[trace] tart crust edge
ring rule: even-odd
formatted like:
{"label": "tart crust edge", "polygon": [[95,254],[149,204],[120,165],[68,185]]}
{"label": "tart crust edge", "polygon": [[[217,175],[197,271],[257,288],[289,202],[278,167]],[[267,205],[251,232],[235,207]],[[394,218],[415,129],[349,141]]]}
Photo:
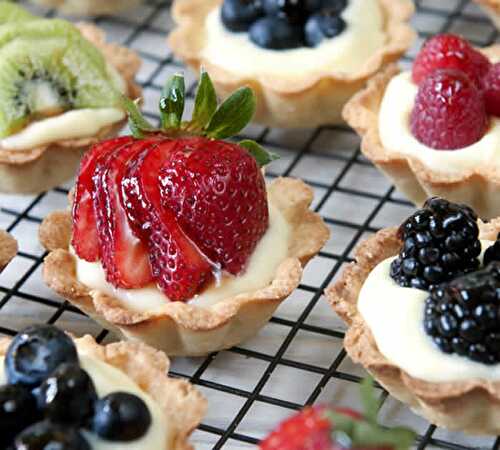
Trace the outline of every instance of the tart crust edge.
{"label": "tart crust edge", "polygon": [[[400,152],[387,150],[383,145],[379,135],[378,122],[381,103],[387,86],[393,77],[401,71],[395,64],[392,64],[369,80],[365,89],[357,93],[344,107],[343,116],[346,121],[358,134],[361,138],[361,150],[411,201],[420,206],[430,196],[440,196],[459,203],[467,203],[473,207],[481,218],[493,218],[500,214],[496,197],[500,192],[500,174],[486,164],[484,167],[474,168],[458,176],[454,176],[432,169],[416,158]],[[480,50],[489,57],[500,57],[500,44]]]}
{"label": "tart crust edge", "polygon": [[[167,376],[170,364],[165,354],[141,343],[133,342],[118,342],[99,346],[92,336],[86,335],[81,338],[74,338],[76,345],[84,354],[102,361],[118,369],[129,377],[159,405],[170,425],[173,429],[173,442],[167,442],[165,448],[179,450],[192,450],[192,446],[188,442],[188,438],[201,421],[207,411],[207,401],[195,387],[185,380],[174,379]],[[10,342],[10,338],[0,338],[0,356],[4,356]]]}
{"label": "tart crust edge", "polygon": [[312,189],[301,181],[289,178],[280,178],[268,185],[268,193],[274,206],[278,208],[288,223],[291,231],[288,258],[281,263],[272,282],[264,288],[225,299],[209,307],[200,307],[182,302],[168,302],[159,310],[152,312],[135,312],[124,308],[119,300],[104,293],[90,289],[77,280],[74,256],[68,250],[71,231],[71,220],[69,212],[57,212],[47,216],[40,228],[39,235],[42,245],[51,252],[44,261],[43,276],[47,285],[104,326],[127,338],[142,341],[171,355],[205,355],[213,351],[229,348],[252,336],[265,324],[282,301],[290,295],[300,282],[304,266],[322,248],[331,233],[318,214],[308,210],[313,197]]}
{"label": "tart crust edge", "polygon": [[[95,136],[68,140],[63,140],[29,150],[7,150],[0,148],[0,191],[8,193],[33,193],[46,190],[69,179],[73,175],[81,157],[88,148],[99,141],[116,135],[126,123],[126,118],[116,123],[102,128]],[[105,32],[93,24],[80,22],[77,26],[83,36],[102,52],[106,60],[113,65],[127,83],[127,95],[131,98],[139,98],[142,92],[140,86],[135,83],[134,78],[140,67],[141,61],[138,55],[133,51],[119,45],[106,42]]]}
{"label": "tart crust edge", "polygon": [[[368,326],[357,309],[357,303],[360,290],[367,277],[377,264],[398,253],[402,245],[397,236],[397,227],[383,229],[357,246],[355,254],[355,262],[349,264],[343,272],[339,280],[326,290],[326,298],[336,312],[346,323],[348,327],[344,342],[345,349],[353,361],[360,364],[374,376],[394,397],[407,404],[416,412],[435,424],[454,430],[460,430],[470,434],[498,434],[500,428],[498,420],[500,416],[500,381],[496,382],[476,379],[441,383],[428,382],[411,376],[386,358],[379,350]],[[480,238],[494,240],[500,230],[500,217],[486,224],[479,222]]]}
{"label": "tart crust edge", "polygon": [[0,273],[15,256],[18,250],[18,246],[17,242],[10,234],[3,230],[0,230]]}
{"label": "tart crust edge", "polygon": [[[209,72],[218,92],[225,97],[242,85],[250,85],[257,96],[257,109],[254,121],[269,125],[288,128],[311,127],[327,124],[342,123],[341,110],[346,101],[356,92],[363,88],[367,80],[386,65],[399,59],[409,47],[415,38],[415,33],[407,22],[414,12],[413,2],[406,0],[378,0],[385,16],[385,26],[388,37],[387,42],[368,59],[364,67],[355,74],[328,73],[298,76],[291,82],[288,78],[281,80],[276,77],[266,77],[264,73],[258,77],[240,76],[212,63],[202,56],[203,40],[204,34],[199,32],[204,28],[204,20],[208,13],[219,4],[221,0],[177,0],[172,6],[172,15],[178,26],[168,36],[169,46],[178,57],[186,62],[193,70],[198,71],[203,67]],[[286,119],[281,113],[287,110]]]}

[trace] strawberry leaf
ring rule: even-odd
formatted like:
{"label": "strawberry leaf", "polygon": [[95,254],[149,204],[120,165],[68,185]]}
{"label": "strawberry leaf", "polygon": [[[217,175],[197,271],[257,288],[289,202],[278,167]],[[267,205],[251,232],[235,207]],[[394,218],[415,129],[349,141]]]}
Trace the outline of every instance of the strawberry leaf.
{"label": "strawberry leaf", "polygon": [[235,135],[245,127],[250,121],[255,113],[256,101],[253,91],[248,86],[237,90],[221,104],[213,115],[205,130],[206,136],[216,139],[224,139]]}
{"label": "strawberry leaf", "polygon": [[185,86],[183,74],[176,74],[171,78],[169,79],[163,89],[159,104],[160,108],[161,124],[162,128],[167,129],[174,128],[179,128],[184,110],[185,102]]}
{"label": "strawberry leaf", "polygon": [[239,145],[245,148],[254,158],[257,162],[260,167],[263,167],[272,162],[280,158],[279,154],[272,152],[265,149],[256,142],[252,140],[244,140],[240,142],[239,141]]}
{"label": "strawberry leaf", "polygon": [[192,126],[196,129],[203,130],[210,121],[217,108],[217,98],[215,90],[208,73],[202,70],[195,99],[195,102],[193,114],[191,122]]}
{"label": "strawberry leaf", "polygon": [[122,99],[122,104],[127,113],[129,118],[128,121],[129,127],[134,137],[139,139],[144,137],[144,133],[157,131],[157,129],[150,123],[147,120],[142,114],[138,106],[139,100],[132,100],[127,97],[123,96]]}
{"label": "strawberry leaf", "polygon": [[362,381],[360,389],[361,399],[363,406],[364,411],[363,411],[365,418],[369,421],[373,423],[377,423],[377,417],[379,406],[379,401],[376,396],[372,377],[367,377]]}

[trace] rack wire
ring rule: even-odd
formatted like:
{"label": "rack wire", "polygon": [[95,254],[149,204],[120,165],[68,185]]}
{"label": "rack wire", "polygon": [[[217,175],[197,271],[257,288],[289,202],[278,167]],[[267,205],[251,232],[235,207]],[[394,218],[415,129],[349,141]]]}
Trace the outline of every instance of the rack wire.
{"label": "rack wire", "polygon": [[[309,264],[300,288],[279,308],[269,324],[254,338],[238,347],[203,358],[176,358],[173,362],[171,375],[189,379],[207,396],[210,406],[208,415],[192,437],[196,448],[233,449],[254,445],[282,419],[305,405],[326,401],[341,405],[358,406],[357,384],[365,373],[350,361],[342,347],[345,327],[328,306],[322,293],[341,271],[344,264],[352,260],[352,252],[357,243],[381,228],[399,223],[414,209],[360,153],[358,137],[346,127],[336,126],[310,130],[288,131],[251,126],[243,133],[279,153],[282,157],[270,167],[266,177],[290,176],[302,178],[314,188],[315,196],[313,206],[331,228],[333,236],[318,257]],[[13,335],[29,323],[43,322],[56,324],[77,334],[90,333],[101,342],[114,338],[78,310],[56,296],[41,282],[41,266],[45,255],[36,238],[38,225],[48,212],[66,207],[68,189],[73,183],[67,185],[33,197],[0,196],[0,227],[9,230],[20,242],[20,253],[0,277],[0,334]],[[144,62],[138,78],[144,89],[146,115],[157,121],[156,104],[162,84],[168,75],[183,69],[166,45],[165,36],[173,26],[168,1],[148,0],[143,8],[131,14],[94,20],[107,31],[111,39],[138,51]],[[412,21],[419,34],[419,39],[401,63],[407,66],[424,39],[438,32],[459,32],[481,47],[497,41],[498,32],[472,1],[463,0],[416,0],[417,13]],[[469,449],[473,448],[500,449],[500,438],[476,438],[446,431],[429,424],[380,389],[381,403],[379,418],[384,425],[410,425],[419,432],[417,448]],[[188,107],[192,106],[195,78],[186,71],[189,89]],[[38,14],[55,17],[56,11],[31,7]]]}

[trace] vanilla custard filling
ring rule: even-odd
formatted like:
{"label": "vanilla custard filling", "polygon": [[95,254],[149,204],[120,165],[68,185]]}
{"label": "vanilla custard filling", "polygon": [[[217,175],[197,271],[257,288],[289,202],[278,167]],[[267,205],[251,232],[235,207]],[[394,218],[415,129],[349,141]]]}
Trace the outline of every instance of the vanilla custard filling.
{"label": "vanilla custard filling", "polygon": [[[167,443],[171,443],[173,440],[172,432],[166,424],[165,415],[157,403],[132,380],[124,373],[116,368],[104,362],[92,357],[86,355],[79,350],[80,366],[89,374],[93,381],[100,398],[113,392],[122,391],[133,394],[141,398],[146,404],[151,414],[152,422],[146,434],[141,438],[134,441],[126,442],[116,442],[103,440],[93,433],[82,429],[82,433],[90,445],[93,450],[142,450],[146,449],[151,450],[163,450],[167,448]],[[0,386],[8,383],[4,369],[0,373]],[[0,356],[0,367],[4,367],[4,358]]]}
{"label": "vanilla custard filling", "polygon": [[[125,118],[125,112],[117,108],[89,108],[87,109],[75,109],[56,116],[34,122],[30,124],[18,133],[14,134],[0,140],[0,148],[6,150],[24,150],[31,149],[46,145],[58,141],[84,138],[94,136],[102,129],[118,122]],[[125,93],[127,88],[125,81],[113,66],[107,64],[107,71],[115,86],[121,93]]]}
{"label": "vanilla custard filling", "polygon": [[[379,350],[387,359],[413,377],[431,382],[446,382],[475,379],[500,380],[500,364],[490,365],[482,364],[456,354],[447,354],[439,350],[430,337],[425,332],[423,323],[424,317],[425,301],[429,295],[427,291],[399,286],[390,276],[390,264],[396,258],[392,257],[385,260],[378,264],[370,273],[363,285],[358,298],[358,310],[372,333]],[[491,245],[494,241],[481,241],[483,251]]]}
{"label": "vanilla custard filling", "polygon": [[305,47],[285,50],[272,50],[259,47],[250,40],[247,32],[232,32],[227,30],[220,19],[220,8],[215,8],[206,18],[205,44],[201,55],[212,64],[242,76],[262,76],[275,75],[292,79],[305,73],[350,74],[357,72],[366,64],[366,60],[385,44],[384,19],[378,0],[350,0],[348,5],[341,15],[347,25],[344,31],[336,37],[324,40],[318,47],[312,48]]}
{"label": "vanilla custard filling", "polygon": [[410,118],[419,86],[412,82],[411,72],[407,71],[392,78],[387,87],[380,107],[378,127],[381,142],[384,148],[388,151],[409,156],[420,161],[426,166],[434,170],[451,175],[457,175],[473,167],[478,167],[483,165],[496,166],[500,165],[500,118],[491,116],[489,129],[481,139],[470,146],[455,150],[437,150],[420,143],[413,135],[410,128]]}
{"label": "vanilla custard filling", "polygon": [[[246,271],[237,277],[225,273],[217,282],[189,301],[194,305],[202,307],[208,307],[233,296],[257,290],[266,286],[272,281],[280,264],[287,258],[289,245],[290,229],[288,224],[279,210],[269,203],[269,228],[261,239],[249,260]],[[154,285],[139,289],[117,289],[106,281],[105,273],[100,262],[86,262],[75,255],[77,279],[85,285],[94,290],[100,291],[119,299],[127,309],[139,312],[151,312],[161,309],[169,299]]]}

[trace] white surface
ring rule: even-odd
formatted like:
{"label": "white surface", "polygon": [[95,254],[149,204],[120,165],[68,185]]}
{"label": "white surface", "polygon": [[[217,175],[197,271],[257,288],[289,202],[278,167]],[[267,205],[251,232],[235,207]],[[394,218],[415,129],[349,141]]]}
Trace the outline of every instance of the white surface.
{"label": "white surface", "polygon": [[[326,278],[337,278],[342,266],[337,257],[350,257],[355,243],[371,234],[376,228],[400,223],[414,209],[399,202],[403,196],[392,192],[390,201],[378,207],[391,186],[384,177],[360,157],[353,160],[359,141],[353,132],[337,128],[292,131],[268,130],[253,125],[244,131],[247,137],[262,137],[265,145],[281,154],[282,159],[272,164],[268,172],[276,175],[287,174],[316,182],[314,206],[320,206],[319,212],[328,220],[333,233],[321,256],[312,261],[306,270],[302,286],[276,312],[277,322],[270,323],[255,337],[240,347],[256,353],[249,356],[238,351],[224,351],[216,356],[201,375],[202,391],[209,399],[210,409],[203,423],[224,430],[234,419],[267,370],[274,355],[281,350],[283,359],[272,370],[260,393],[263,398],[302,404],[314,394],[318,402],[330,401],[342,405],[359,406],[357,386],[347,379],[353,376],[363,376],[363,371],[346,357],[335,367],[336,375],[342,374],[342,379],[325,375],[342,350],[342,341],[331,333],[344,331],[344,325],[332,312],[323,297],[311,304]],[[41,282],[41,271],[38,261],[27,255],[40,256],[44,254],[37,241],[37,221],[49,212],[66,207],[66,193],[53,190],[43,196],[37,204],[32,203],[35,197],[0,196],[0,227],[11,228],[13,234],[20,239],[21,253],[0,277],[0,327],[18,329],[35,321],[57,320],[57,324],[79,334],[87,332],[97,336],[101,330],[94,322],[70,310],[54,315],[61,301]],[[131,38],[131,47],[140,50],[145,59],[139,78],[145,84],[145,111],[156,114],[159,90],[166,77],[179,69],[172,62],[170,50],[165,45],[164,31],[173,24],[167,10],[156,11],[157,0],[150,0],[144,8],[115,19],[99,20],[100,24],[120,43]],[[419,3],[427,9],[416,16],[413,22],[421,32],[436,32],[446,25],[450,31],[459,32],[483,42],[494,35],[494,28],[472,4],[464,9],[465,14],[448,23],[446,12],[452,12],[462,3],[458,0],[424,0]],[[234,432],[258,438],[270,431],[278,421],[291,413],[290,409],[260,400],[253,403]],[[382,422],[388,425],[412,425],[422,435],[428,430],[428,423],[391,398],[384,402],[380,415]],[[438,429],[433,434],[433,438],[465,446],[491,448],[496,439],[471,437]],[[193,376],[206,359],[176,358],[172,368],[178,375]],[[218,440],[220,435],[198,430],[192,438],[197,449],[210,449]],[[224,445],[224,449],[238,449],[249,445],[231,438]],[[136,32],[134,28],[149,19],[151,25]],[[43,298],[46,304],[36,303],[31,298],[36,295]],[[292,326],[300,318],[303,325],[295,332]],[[18,221],[17,215],[27,211],[29,217]],[[194,76],[189,72],[187,85],[192,87]],[[218,383],[226,393],[207,383]],[[187,109],[192,109],[192,100],[188,100]],[[307,146],[309,153],[298,153]],[[310,312],[303,313],[310,304]],[[294,338],[286,340],[292,332]],[[307,364],[307,370],[299,364]],[[436,444],[426,448],[438,448]]]}

